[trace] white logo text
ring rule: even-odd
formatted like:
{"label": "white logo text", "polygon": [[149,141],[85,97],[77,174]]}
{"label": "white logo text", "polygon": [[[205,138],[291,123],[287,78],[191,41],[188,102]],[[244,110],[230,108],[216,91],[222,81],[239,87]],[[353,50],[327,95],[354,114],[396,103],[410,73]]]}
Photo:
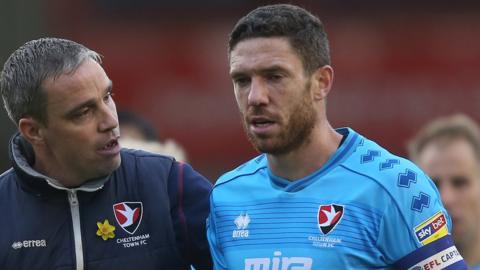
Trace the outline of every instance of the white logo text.
{"label": "white logo text", "polygon": [[311,270],[313,261],[312,258],[306,257],[282,257],[282,253],[279,251],[275,251],[272,258],[245,258],[245,270]]}
{"label": "white logo text", "polygon": [[27,248],[42,247],[46,247],[47,245],[45,238],[40,240],[27,240],[15,242],[12,244],[12,248],[14,249]]}
{"label": "white logo text", "polygon": [[118,244],[122,244],[124,247],[125,248],[142,246],[143,245],[148,245],[148,244],[147,240],[150,238],[149,234],[144,234],[142,235],[129,237],[123,238],[119,238],[116,240]]}

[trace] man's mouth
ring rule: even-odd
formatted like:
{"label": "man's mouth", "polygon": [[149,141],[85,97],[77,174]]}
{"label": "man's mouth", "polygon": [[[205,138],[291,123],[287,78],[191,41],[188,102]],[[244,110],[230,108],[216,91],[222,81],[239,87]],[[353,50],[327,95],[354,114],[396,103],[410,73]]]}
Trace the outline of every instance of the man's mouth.
{"label": "man's mouth", "polygon": [[251,121],[251,124],[256,127],[265,127],[270,125],[274,123],[275,122],[270,120],[264,119],[256,119]]}
{"label": "man's mouth", "polygon": [[112,140],[102,148],[100,149],[103,150],[109,150],[117,146],[118,144],[118,140],[114,139],[115,140]]}
{"label": "man's mouth", "polygon": [[120,153],[120,149],[121,149],[117,136],[117,138],[109,140],[104,146],[98,149],[98,153],[102,155],[108,156],[117,155]]}

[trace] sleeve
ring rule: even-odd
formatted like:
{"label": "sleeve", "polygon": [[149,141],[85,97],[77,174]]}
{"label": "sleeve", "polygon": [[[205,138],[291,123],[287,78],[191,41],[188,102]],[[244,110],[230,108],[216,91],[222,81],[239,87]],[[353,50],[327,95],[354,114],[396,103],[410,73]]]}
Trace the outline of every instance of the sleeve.
{"label": "sleeve", "polygon": [[461,270],[468,270],[468,266],[456,248],[450,235],[447,235],[424,246],[423,246],[404,257],[395,263],[395,269],[438,269]]}
{"label": "sleeve", "polygon": [[212,263],[206,236],[206,219],[209,213],[209,196],[211,191],[212,185],[209,181],[193,169],[192,167],[185,163],[175,162],[169,176],[169,193],[171,206],[171,213],[174,225],[177,242],[180,252],[189,264],[193,265],[196,270],[208,270],[212,269]]}
{"label": "sleeve", "polygon": [[207,236],[210,247],[210,250],[213,258],[214,270],[228,270],[224,260],[223,253],[220,248],[220,245],[217,240],[217,237],[215,221],[215,206],[213,200],[213,193],[210,199],[210,207],[211,211],[209,216],[207,220]]}
{"label": "sleeve", "polygon": [[438,191],[434,185],[424,173],[417,171],[418,178],[409,186],[401,187],[386,208],[380,226],[380,231],[377,246],[384,256],[388,264],[393,264],[396,269],[467,269],[466,264],[456,248],[450,236],[451,226],[451,220],[440,199]]}

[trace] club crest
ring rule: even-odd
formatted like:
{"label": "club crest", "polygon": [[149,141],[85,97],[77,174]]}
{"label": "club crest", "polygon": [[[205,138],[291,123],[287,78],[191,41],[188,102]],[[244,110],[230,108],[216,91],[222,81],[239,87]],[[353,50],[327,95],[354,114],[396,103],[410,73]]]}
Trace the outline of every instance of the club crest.
{"label": "club crest", "polygon": [[344,210],[344,206],[334,204],[331,204],[327,205],[320,205],[318,210],[317,217],[318,226],[320,231],[325,235],[331,232],[336,226],[340,221],[343,216]]}
{"label": "club crest", "polygon": [[143,207],[142,202],[122,202],[113,205],[113,211],[117,222],[123,230],[130,234],[134,234],[138,228],[141,222],[143,213]]}

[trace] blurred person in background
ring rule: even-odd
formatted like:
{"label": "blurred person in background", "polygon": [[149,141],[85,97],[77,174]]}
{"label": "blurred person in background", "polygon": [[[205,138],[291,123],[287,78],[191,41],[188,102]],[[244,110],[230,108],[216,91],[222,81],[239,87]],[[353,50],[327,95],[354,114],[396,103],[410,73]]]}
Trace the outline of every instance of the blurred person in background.
{"label": "blurred person in background", "polygon": [[54,38],[44,38],[28,42],[15,51],[5,63],[0,79],[0,88],[5,107],[11,119],[17,126],[19,132],[12,137],[9,148],[13,167],[0,176],[0,229],[0,269],[136,269],[189,269],[192,264],[198,270],[212,268],[205,232],[205,219],[209,212],[208,198],[212,184],[186,164],[177,162],[172,158],[148,152],[121,149],[119,142],[120,133],[115,103],[112,97],[112,83],[102,67],[100,56],[95,52],[73,41]]}
{"label": "blurred person in background", "polygon": [[449,116],[438,118],[426,124],[409,143],[408,148],[410,157],[430,176],[438,188],[442,201],[452,218],[453,224],[452,236],[461,254],[472,269],[480,269],[480,129],[477,123],[463,113]]}
{"label": "blurred person in background", "polygon": [[173,157],[176,161],[187,162],[187,155],[185,150],[182,146],[172,139],[168,139],[162,142],[156,141],[147,141],[139,139],[129,138],[123,138],[123,134],[121,139],[120,137],[120,142],[122,147],[126,148],[144,150],[150,152]]}
{"label": "blurred person in background", "polygon": [[131,111],[125,110],[120,110],[118,113],[118,120],[121,127],[122,135],[121,139],[128,138],[140,140],[145,141],[156,141],[160,139],[155,128],[145,119],[137,114]]}
{"label": "blurred person in background", "polygon": [[118,120],[121,127],[121,133],[120,142],[122,146],[126,148],[146,150],[146,151],[160,154],[174,157],[177,161],[187,162],[187,155],[185,149],[173,139],[166,139],[162,140],[159,138],[155,129],[146,119],[130,111],[123,110],[118,112]]}
{"label": "blurred person in background", "polygon": [[436,268],[467,269],[449,234],[452,222],[440,201],[437,189],[424,173],[410,161],[394,155],[350,128],[332,129],[326,114],[327,96],[332,86],[333,76],[326,33],[319,19],[301,7],[280,4],[257,8],[238,21],[230,35],[228,50],[231,77],[235,96],[247,134],[252,144],[261,154],[235,169],[221,176],[216,183],[211,196],[211,211],[208,221],[208,233],[215,269],[241,270],[246,269],[426,269]]}

